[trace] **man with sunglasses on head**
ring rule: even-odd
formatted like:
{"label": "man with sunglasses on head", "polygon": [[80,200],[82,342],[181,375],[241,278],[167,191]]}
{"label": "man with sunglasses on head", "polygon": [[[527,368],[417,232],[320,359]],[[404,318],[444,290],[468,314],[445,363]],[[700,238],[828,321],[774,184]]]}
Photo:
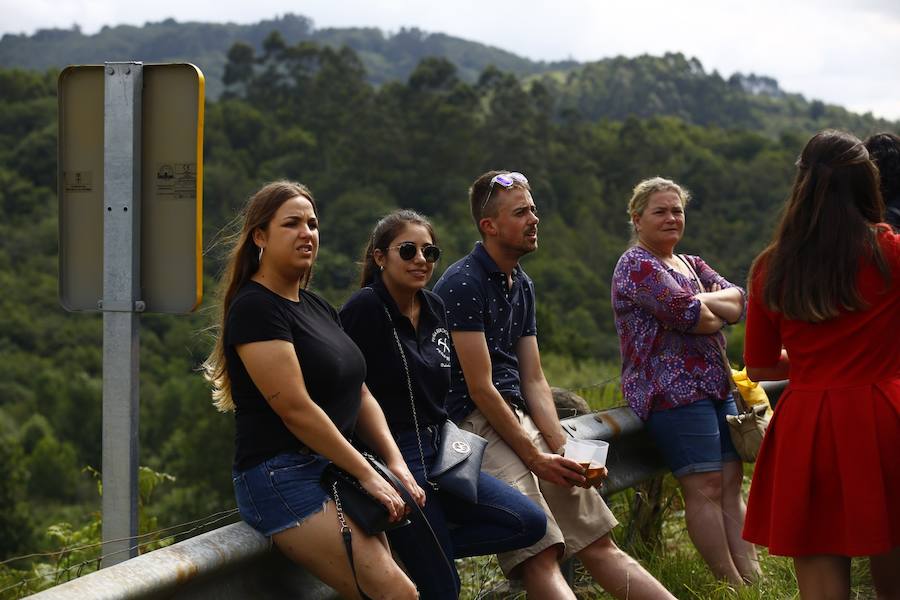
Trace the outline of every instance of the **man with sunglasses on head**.
{"label": "man with sunglasses on head", "polygon": [[577,556],[598,583],[617,598],[642,599],[674,599],[649,573],[614,544],[608,533],[618,523],[595,489],[585,489],[586,479],[581,465],[560,455],[567,439],[558,418],[549,385],[542,371],[537,341],[534,284],[519,264],[519,258],[536,250],[539,219],[526,176],[516,172],[490,171],[476,179],[469,191],[472,216],[482,237],[471,253],[449,267],[433,289],[444,300],[454,351],[451,355],[451,387],[446,403],[450,417],[461,426],[489,439],[482,469],[516,487],[543,508],[548,518],[546,535],[533,546],[497,555],[502,569],[510,577],[521,578],[529,598],[575,598],[557,564],[562,559]]}

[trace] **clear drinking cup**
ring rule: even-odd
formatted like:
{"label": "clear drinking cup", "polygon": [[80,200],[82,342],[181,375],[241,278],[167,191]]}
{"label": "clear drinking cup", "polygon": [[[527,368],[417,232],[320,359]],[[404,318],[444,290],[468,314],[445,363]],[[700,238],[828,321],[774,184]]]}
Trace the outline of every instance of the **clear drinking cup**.
{"label": "clear drinking cup", "polygon": [[585,470],[585,476],[587,480],[586,486],[595,486],[601,483],[599,476],[606,464],[609,447],[609,443],[601,440],[589,440],[569,438],[565,446],[565,456],[579,463]]}

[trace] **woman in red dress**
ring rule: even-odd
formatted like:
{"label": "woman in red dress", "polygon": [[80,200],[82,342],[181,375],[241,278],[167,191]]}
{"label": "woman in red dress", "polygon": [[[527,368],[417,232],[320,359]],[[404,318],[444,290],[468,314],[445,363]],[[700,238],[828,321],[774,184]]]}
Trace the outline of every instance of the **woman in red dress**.
{"label": "woman in red dress", "polygon": [[752,380],[791,379],[779,402],[761,449],[750,490],[744,538],[769,547],[771,554],[792,556],[802,598],[849,598],[851,556],[868,556],[878,598],[900,598],[900,334],[900,237],[883,224],[884,204],[879,191],[878,173],[864,145],[851,134],[827,130],[811,138],[801,154],[791,194],[773,241],[754,262],[750,278],[745,355],[748,374]]}

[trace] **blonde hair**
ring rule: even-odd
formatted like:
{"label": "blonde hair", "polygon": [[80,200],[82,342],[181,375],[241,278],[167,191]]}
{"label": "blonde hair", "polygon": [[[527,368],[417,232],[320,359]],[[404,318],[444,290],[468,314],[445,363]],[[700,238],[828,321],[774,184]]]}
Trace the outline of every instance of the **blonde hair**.
{"label": "blonde hair", "polygon": [[633,221],[635,215],[642,215],[648,204],[650,197],[657,192],[663,192],[670,191],[677,194],[681,202],[682,208],[685,208],[691,198],[689,191],[671,180],[659,176],[647,179],[640,182],[633,188],[632,195],[629,201],[627,210],[632,230],[632,235],[631,242],[635,243],[637,239],[637,233]]}
{"label": "blonde hair", "polygon": [[[239,290],[259,268],[260,251],[253,240],[253,232],[258,229],[266,230],[274,215],[284,202],[301,195],[308,200],[317,216],[317,208],[310,190],[304,185],[289,181],[275,181],[264,186],[249,199],[242,213],[242,227],[229,254],[220,287],[222,301],[219,319],[219,331],[214,348],[202,366],[204,377],[212,386],[212,399],[217,409],[225,413],[235,409],[227,368],[224,343],[225,323],[231,303]],[[302,277],[299,288],[304,288],[309,284],[313,269],[309,269]]]}

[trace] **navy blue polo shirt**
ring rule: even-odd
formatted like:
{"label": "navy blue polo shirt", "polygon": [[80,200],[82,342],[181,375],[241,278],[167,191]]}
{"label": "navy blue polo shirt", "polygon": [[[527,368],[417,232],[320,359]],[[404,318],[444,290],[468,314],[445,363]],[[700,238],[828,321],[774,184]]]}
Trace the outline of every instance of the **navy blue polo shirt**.
{"label": "navy blue polo shirt", "polygon": [[[339,312],[343,329],[361,350],[366,362],[366,385],[381,406],[393,435],[414,428],[409,392],[406,375],[393,333],[392,322],[403,346],[410,374],[419,427],[442,423],[447,419],[445,399],[449,385],[451,343],[446,325],[444,306],[439,296],[424,289],[417,294],[421,305],[418,330],[414,329],[410,320],[400,312],[395,302],[383,284],[379,274],[371,285],[355,292]],[[385,313],[385,306],[391,314],[391,321]]]}
{"label": "navy blue polo shirt", "polygon": [[[518,264],[512,272],[512,285],[508,287],[507,278],[487,252],[481,242],[477,242],[471,253],[449,267],[434,287],[434,291],[443,299],[446,308],[448,328],[452,331],[483,331],[491,359],[493,383],[501,395],[527,410],[521,395],[519,370],[515,347],[520,337],[537,335],[534,283]],[[451,358],[451,381],[446,406],[451,419],[459,423],[476,407],[469,394],[455,350]]]}

